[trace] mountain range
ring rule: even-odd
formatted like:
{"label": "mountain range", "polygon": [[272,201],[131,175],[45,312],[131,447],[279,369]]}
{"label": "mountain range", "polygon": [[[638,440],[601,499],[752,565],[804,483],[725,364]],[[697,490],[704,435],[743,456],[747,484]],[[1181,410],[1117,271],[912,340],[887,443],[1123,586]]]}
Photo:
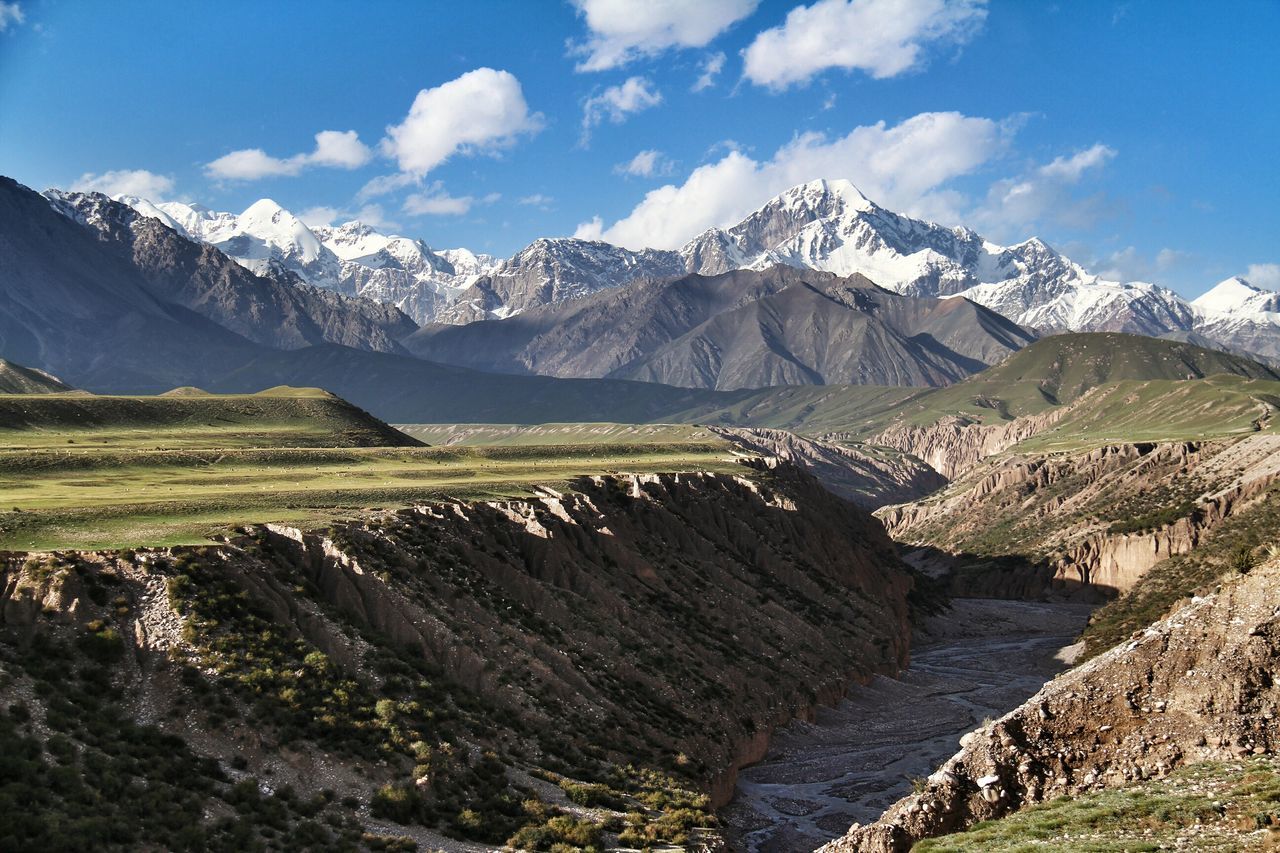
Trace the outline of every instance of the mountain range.
{"label": "mountain range", "polygon": [[786,266],[772,266],[764,270],[735,270],[709,276],[697,274],[671,279],[648,279],[527,310],[502,320],[424,327],[403,342],[408,349],[423,358],[494,372],[633,379],[686,387],[727,390],[807,384],[947,385],[985,368],[1033,341],[1035,336],[994,312],[966,300],[906,296],[887,291],[859,274],[847,277]]}
{"label": "mountain range", "polygon": [[1280,296],[1234,277],[1199,299],[1189,301],[1170,290],[1151,283],[1110,281],[1093,274],[1036,237],[1008,247],[992,243],[966,227],[949,228],[904,216],[878,206],[845,180],[817,180],[785,191],[729,229],[709,228],[677,251],[630,249],[576,238],[542,238],[505,260],[460,250],[433,250],[420,240],[383,235],[362,222],[312,229],[268,199],[257,202],[240,215],[213,212],[199,206],[125,198],[129,204],[194,238],[209,242],[252,269],[286,268],[314,285],[397,305],[418,323],[458,324],[509,317],[528,310],[640,281],[785,265],[848,276],[858,274],[891,291],[910,296],[963,296],[1037,332],[1108,331],[1175,337],[1265,357],[1280,357]]}

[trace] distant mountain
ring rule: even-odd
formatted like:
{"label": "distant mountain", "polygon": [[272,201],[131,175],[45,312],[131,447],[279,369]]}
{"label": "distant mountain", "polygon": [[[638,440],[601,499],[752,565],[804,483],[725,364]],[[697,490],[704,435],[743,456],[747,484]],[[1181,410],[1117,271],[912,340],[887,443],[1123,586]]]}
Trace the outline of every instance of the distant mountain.
{"label": "distant mountain", "polygon": [[93,231],[55,210],[48,199],[7,178],[0,178],[0,356],[55,374],[78,387],[100,390],[162,391],[183,384],[202,384],[201,379],[253,355],[258,345],[186,307],[161,300],[131,261],[101,243]]}
{"label": "distant mountain", "polygon": [[728,230],[711,229],[687,244],[681,252],[692,270],[709,274],[739,267],[760,268],[777,263],[849,275],[858,273],[895,292],[921,296],[963,295],[1027,327],[1043,330],[1114,331],[1155,334],[1190,323],[1191,311],[1176,293],[1153,285],[1102,281],[1035,238],[1010,247],[993,244],[966,228],[947,228],[896,214],[871,202],[847,180],[820,180],[791,188]]}
{"label": "distant mountain", "polygon": [[0,394],[34,394],[67,392],[74,389],[51,374],[44,371],[26,367],[0,358]]}
{"label": "distant mountain", "polygon": [[422,358],[490,371],[570,377],[600,377],[636,379],[685,387],[730,390],[777,385],[834,384],[945,385],[970,375],[1031,342],[1035,337],[999,315],[965,300],[902,296],[879,288],[862,276],[846,277],[777,265],[767,270],[740,270],[713,276],[692,275],[675,279],[645,280],[521,313],[507,319],[452,326],[428,325],[403,342]]}
{"label": "distant mountain", "polygon": [[1280,359],[1280,294],[1257,287],[1241,277],[1232,277],[1220,283],[1190,303],[1196,314],[1195,333],[1218,345],[1272,359]]}
{"label": "distant mountain", "polygon": [[257,343],[274,348],[292,349],[325,342],[385,352],[402,351],[397,341],[416,330],[416,324],[397,309],[371,300],[346,297],[331,291],[302,284],[293,273],[270,267],[258,276],[209,245],[193,241],[154,218],[140,215],[134,208],[98,193],[81,193],[46,192],[55,209],[91,230],[105,247],[135,267],[153,295],[166,302],[182,305]]}
{"label": "distant mountain", "polygon": [[358,221],[335,228],[310,229],[272,201],[260,201],[239,215],[213,212],[197,206],[126,199],[142,213],[157,216],[216,246],[252,269],[288,268],[311,284],[396,305],[420,324],[442,322],[458,324],[509,317],[538,306],[557,303],[638,281],[784,265],[848,275],[859,274],[887,289],[909,296],[963,296],[1037,331],[1118,331],[1154,336],[1189,336],[1235,351],[1280,357],[1280,325],[1261,304],[1280,297],[1262,290],[1258,299],[1208,305],[1189,302],[1170,290],[1151,283],[1102,280],[1036,237],[1011,246],[998,245],[963,227],[948,228],[898,214],[876,205],[846,180],[816,180],[785,191],[732,227],[708,229],[677,251],[630,250],[605,243],[568,238],[540,239],[505,261],[460,250],[433,251],[420,241],[383,235]]}
{"label": "distant mountain", "polygon": [[384,235],[364,223],[350,222],[338,227],[308,227],[300,218],[269,199],[261,199],[239,214],[213,211],[201,206],[174,202],[152,203],[144,199],[123,196],[119,199],[145,216],[154,217],[185,236],[212,245],[257,274],[290,272],[307,284],[349,295],[364,296],[385,304],[394,305],[419,322],[431,320],[476,278],[497,265],[496,259],[462,250],[435,252],[420,240]]}

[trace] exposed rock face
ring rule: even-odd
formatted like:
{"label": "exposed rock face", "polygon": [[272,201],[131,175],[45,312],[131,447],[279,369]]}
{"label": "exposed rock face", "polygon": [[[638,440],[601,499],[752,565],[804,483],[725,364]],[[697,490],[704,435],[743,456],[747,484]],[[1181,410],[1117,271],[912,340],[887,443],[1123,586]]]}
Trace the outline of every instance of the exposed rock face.
{"label": "exposed rock face", "polygon": [[1217,593],[1198,598],[1121,645],[1053,681],[1017,710],[961,739],[962,750],[930,776],[923,790],[899,801],[872,825],[853,827],[845,837],[820,848],[825,853],[906,853],[917,840],[952,832],[1045,799],[1159,777],[1185,763],[1275,752],[1280,747],[1275,720],[1280,710],[1280,687],[1273,677],[1280,654],[1280,565],[1273,563],[1227,583]]}
{"label": "exposed rock face", "polygon": [[854,447],[804,437],[782,430],[763,428],[725,428],[712,426],[709,430],[732,441],[752,453],[757,453],[804,468],[816,477],[830,491],[867,509],[875,509],[886,504],[912,501],[925,496],[943,487],[948,480],[914,457],[866,445]]}
{"label": "exposed rock face", "polygon": [[1044,431],[1058,421],[1068,411],[1062,407],[1040,415],[1022,417],[1000,424],[984,424],[959,416],[948,416],[928,426],[898,425],[889,428],[870,439],[868,443],[893,448],[922,459],[947,479],[957,478],[988,458],[1003,452],[1023,440]]}
{"label": "exposed rock face", "polygon": [[[635,379],[686,387],[731,390],[789,384],[946,385],[972,374],[1030,343],[1034,336],[992,312],[967,301],[902,296],[883,289],[860,275],[846,277],[777,265],[766,270],[740,270],[710,277],[699,275],[637,281],[624,288],[613,287],[578,298],[528,310],[499,321],[457,326],[428,325],[405,343],[421,358],[485,370],[570,377]],[[501,275],[477,284],[478,289],[490,288],[497,300]]]}
{"label": "exposed rock face", "polygon": [[[785,465],[747,477],[716,475],[645,475],[582,479],[568,495],[544,490],[538,499],[424,505],[387,515],[371,525],[343,524],[319,534],[271,524],[199,553],[232,601],[244,600],[301,654],[318,649],[362,690],[382,689],[367,665],[370,642],[423,661],[449,685],[454,730],[474,744],[506,750],[514,742],[527,767],[549,766],[548,750],[677,771],[705,787],[717,804],[730,796],[737,767],[760,756],[771,728],[840,696],[851,683],[905,666],[910,628],[907,597],[913,585],[878,522]],[[79,567],[42,576],[19,556],[0,562],[0,638],[18,644],[38,631],[77,630],[97,618],[124,637],[124,661],[117,679],[127,695],[171,677],[174,661],[213,637],[205,632],[238,630],[229,616],[219,627],[186,620],[161,592],[190,550],[62,555]],[[269,756],[304,792],[320,785],[299,769],[324,757],[303,741]],[[193,719],[169,720],[157,694],[145,713],[183,736],[202,726]],[[96,605],[83,585],[109,572],[116,609]],[[206,748],[225,759],[241,749],[217,729],[208,733]],[[483,723],[469,729],[456,708],[483,708]],[[370,768],[371,779],[383,779],[410,758],[391,756],[391,767]],[[259,750],[271,750],[271,724],[261,723]],[[231,688],[210,674],[214,694]]]}
{"label": "exposed rock face", "polygon": [[877,513],[895,539],[945,552],[971,564],[1004,556],[1021,557],[1032,564],[1013,573],[981,570],[957,575],[958,593],[1025,596],[1083,587],[1112,592],[1129,590],[1141,575],[1163,559],[1192,550],[1204,535],[1264,493],[1280,476],[1280,435],[1256,434],[1245,438],[1214,441],[1112,445],[1073,454],[1015,453],[981,466],[952,484],[935,499],[884,508]]}

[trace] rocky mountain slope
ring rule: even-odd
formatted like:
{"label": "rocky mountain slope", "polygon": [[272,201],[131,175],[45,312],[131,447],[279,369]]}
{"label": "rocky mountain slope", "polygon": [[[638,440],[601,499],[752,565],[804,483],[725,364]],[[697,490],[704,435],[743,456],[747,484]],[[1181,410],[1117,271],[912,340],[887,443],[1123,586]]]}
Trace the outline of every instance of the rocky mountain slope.
{"label": "rocky mountain slope", "polygon": [[998,315],[966,301],[905,297],[883,290],[860,276],[844,278],[777,265],[768,269],[638,282],[558,304],[531,309],[504,320],[458,326],[428,325],[404,342],[409,349],[424,358],[493,371],[563,376],[628,378],[674,385],[728,390],[772,385],[833,384],[936,385],[952,382],[1030,343],[1033,336]]}
{"label": "rocky mountain slope", "polygon": [[0,352],[5,358],[58,375],[78,387],[106,387],[161,391],[180,385],[196,384],[211,371],[253,355],[258,346],[188,308],[160,299],[131,262],[104,247],[93,233],[76,222],[55,212],[47,199],[8,179],[0,179]]}
{"label": "rocky mountain slope", "polygon": [[198,548],[9,556],[0,566],[0,731],[8,777],[43,797],[39,811],[0,795],[4,824],[24,847],[76,845],[108,825],[120,846],[244,848],[285,837],[322,850],[357,844],[383,850],[404,836],[432,849],[447,844],[437,833],[493,846],[515,836],[517,846],[544,850],[553,843],[651,845],[713,836],[707,809],[724,801],[738,766],[759,756],[772,727],[839,695],[853,682],[904,663],[912,582],[876,522],[791,469],[768,473],[591,478],[530,500],[425,505],[318,532],[254,525],[229,542]]}
{"label": "rocky mountain slope", "polygon": [[158,299],[182,305],[258,343],[277,349],[292,349],[325,342],[384,352],[403,351],[396,342],[417,330],[415,323],[399,310],[371,300],[344,297],[330,290],[303,284],[294,275],[269,267],[258,276],[211,246],[191,240],[152,217],[143,216],[129,206],[98,193],[91,194],[48,192],[54,208],[94,232],[102,244],[135,266]]}
{"label": "rocky mountain slope", "polygon": [[0,394],[22,394],[59,393],[75,390],[49,373],[17,364],[0,358]]}
{"label": "rocky mountain slope", "polygon": [[963,737],[960,751],[923,782],[917,792],[898,802],[873,824],[855,827],[843,838],[821,848],[824,853],[905,853],[918,840],[957,831],[980,821],[1006,815],[1029,804],[1162,778],[1180,766],[1277,752],[1274,719],[1280,707],[1280,694],[1272,677],[1280,651],[1275,600],[1280,587],[1280,565],[1273,562],[1196,597],[1120,645],[1052,681],[1017,710]]}

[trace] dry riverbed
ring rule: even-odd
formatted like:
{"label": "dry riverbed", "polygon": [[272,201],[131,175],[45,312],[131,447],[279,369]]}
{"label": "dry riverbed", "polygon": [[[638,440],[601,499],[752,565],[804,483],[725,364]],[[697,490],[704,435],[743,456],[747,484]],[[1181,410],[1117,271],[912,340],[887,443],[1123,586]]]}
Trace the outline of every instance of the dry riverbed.
{"label": "dry riverbed", "polygon": [[999,717],[1038,691],[1042,684],[1067,667],[1075,649],[1068,647],[1087,621],[1089,605],[970,599],[957,599],[948,613],[931,619],[916,636],[911,666],[896,679],[878,677],[865,687],[856,688],[836,708],[820,709],[815,723],[797,721],[778,731],[764,760],[740,773],[736,798],[720,814],[733,849],[747,853],[790,853],[813,849],[845,832],[853,822],[870,822],[910,790],[911,780],[926,776],[958,750],[958,738],[988,717]]}

